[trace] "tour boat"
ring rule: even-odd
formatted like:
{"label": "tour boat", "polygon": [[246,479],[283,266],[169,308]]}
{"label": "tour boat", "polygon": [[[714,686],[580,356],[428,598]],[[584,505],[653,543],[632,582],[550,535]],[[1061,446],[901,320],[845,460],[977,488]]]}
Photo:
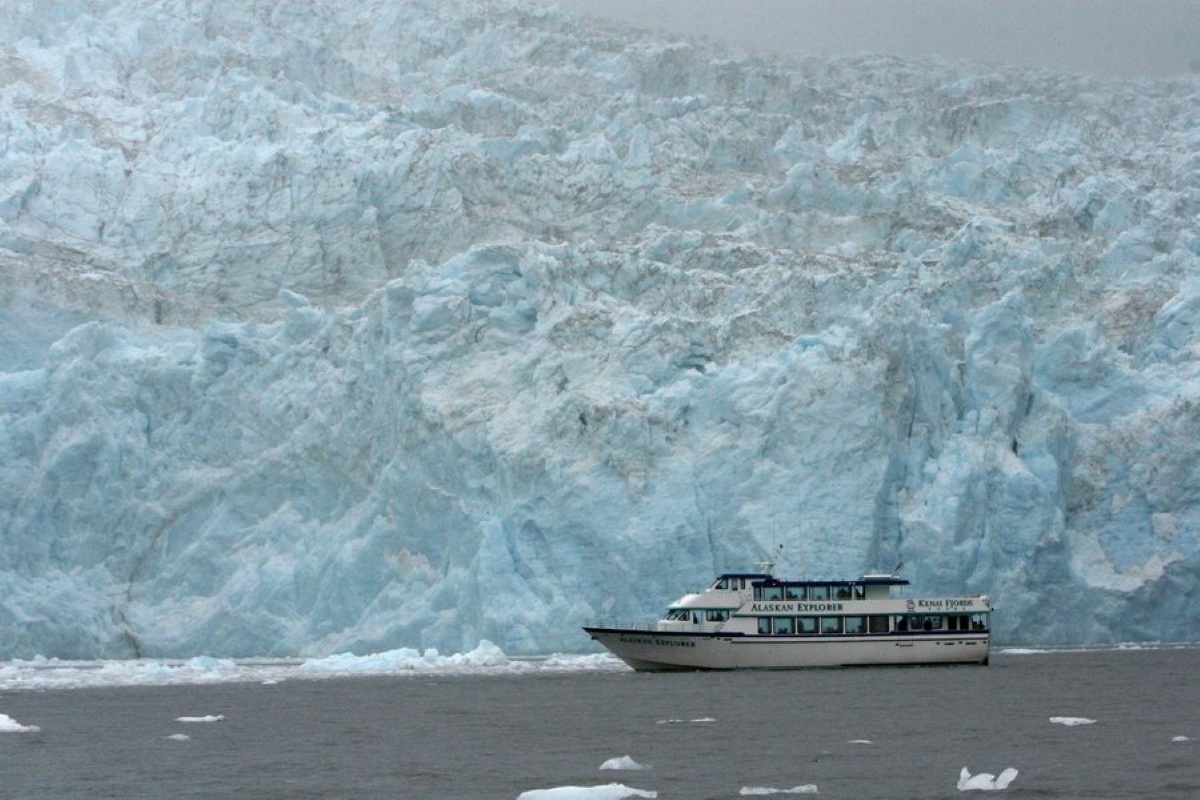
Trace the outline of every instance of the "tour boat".
{"label": "tour boat", "polygon": [[588,621],[583,630],[631,667],[640,671],[743,669],[781,669],[867,665],[988,664],[991,605],[987,596],[910,597],[902,594],[910,582],[893,574],[866,574],[856,580],[780,580],[770,574],[774,563],[767,563],[761,573],[723,573],[704,592],[688,594],[671,604],[663,618],[654,623],[628,624],[612,621]]}

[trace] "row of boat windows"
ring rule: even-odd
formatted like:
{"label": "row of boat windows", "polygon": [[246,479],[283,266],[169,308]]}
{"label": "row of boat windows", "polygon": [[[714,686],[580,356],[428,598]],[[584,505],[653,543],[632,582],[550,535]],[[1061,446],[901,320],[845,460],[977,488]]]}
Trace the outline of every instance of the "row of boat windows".
{"label": "row of boat windows", "polygon": [[863,615],[841,616],[757,617],[758,633],[766,635],[806,635],[852,634],[931,631],[954,631],[985,630],[987,626],[987,613],[938,615]]}
{"label": "row of boat windows", "polygon": [[[691,621],[698,625],[700,621],[700,612],[683,609],[676,609],[668,612],[664,619],[670,621]],[[727,610],[719,610],[709,609],[704,612],[705,621],[710,622],[723,622],[729,618],[731,612]]]}
{"label": "row of boat windows", "polygon": [[781,585],[754,586],[754,599],[761,601],[820,600],[836,600],[865,599],[865,588],[862,584],[848,585],[818,585],[803,586]]}

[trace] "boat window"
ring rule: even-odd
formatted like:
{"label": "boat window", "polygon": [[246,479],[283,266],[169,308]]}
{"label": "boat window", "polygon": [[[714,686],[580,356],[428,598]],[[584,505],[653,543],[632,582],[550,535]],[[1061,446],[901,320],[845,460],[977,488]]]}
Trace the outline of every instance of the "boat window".
{"label": "boat window", "polygon": [[842,619],[839,617],[831,617],[821,617],[821,634],[836,634],[841,632],[842,624]]}
{"label": "boat window", "polygon": [[722,622],[729,618],[729,611],[725,610],[706,610],[706,619],[710,622]]}
{"label": "boat window", "polygon": [[778,617],[774,619],[773,633],[780,635],[792,635],[794,632],[794,619],[791,617]]}
{"label": "boat window", "polygon": [[816,634],[818,629],[817,617],[813,616],[802,616],[797,618],[798,626],[798,632],[802,634]]}
{"label": "boat window", "polygon": [[759,634],[769,634],[771,631],[771,617],[759,617],[757,620]]}
{"label": "boat window", "polygon": [[829,585],[817,585],[809,587],[809,600],[829,600]]}
{"label": "boat window", "polygon": [[847,600],[851,599],[851,590],[849,586],[834,586],[835,594],[835,599],[843,600]]}
{"label": "boat window", "polygon": [[987,614],[977,614],[971,614],[971,626],[972,630],[985,630],[987,626]]}
{"label": "boat window", "polygon": [[854,598],[860,600],[865,599],[865,586],[861,584],[855,584],[853,588],[854,590]]}
{"label": "boat window", "polygon": [[908,618],[904,616],[897,616],[895,619],[896,624],[894,629],[899,632],[906,632],[909,630],[908,623]]}
{"label": "boat window", "polygon": [[924,617],[923,626],[923,630],[939,630],[943,628],[942,621],[943,618],[939,615],[928,615]]}
{"label": "boat window", "polygon": [[727,578],[721,578],[714,584],[713,588],[716,590],[727,590],[729,582]]}
{"label": "boat window", "polygon": [[847,634],[860,634],[866,632],[866,616],[848,616],[844,618],[844,629]]}
{"label": "boat window", "polygon": [[673,621],[686,621],[688,618],[688,611],[677,609],[675,610],[669,611],[664,620]]}
{"label": "boat window", "polygon": [[799,586],[785,586],[785,599],[790,600],[805,600],[806,598],[805,587]]}
{"label": "boat window", "polygon": [[763,600],[782,600],[782,587],[775,585],[777,586],[767,586],[763,587]]}
{"label": "boat window", "polygon": [[889,629],[889,618],[885,615],[871,615],[869,618],[869,629],[871,633],[886,633]]}

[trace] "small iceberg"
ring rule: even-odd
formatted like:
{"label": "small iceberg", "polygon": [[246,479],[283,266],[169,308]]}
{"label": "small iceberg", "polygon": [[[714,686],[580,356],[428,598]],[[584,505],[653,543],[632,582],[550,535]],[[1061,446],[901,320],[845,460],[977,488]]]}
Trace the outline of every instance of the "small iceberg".
{"label": "small iceberg", "polygon": [[688,720],[674,718],[658,720],[656,724],[668,724],[711,723],[716,722],[715,718],[708,717],[704,718],[699,718]]}
{"label": "small iceberg", "polygon": [[176,741],[186,741],[190,740],[190,736],[182,733],[175,733],[177,734],[172,734],[165,737],[167,740]]}
{"label": "small iceberg", "polygon": [[226,719],[224,715],[207,715],[205,716],[184,716],[176,718],[176,722],[191,723],[210,723],[223,721]]}
{"label": "small iceberg", "polygon": [[850,740],[846,743],[851,744],[856,744],[869,745],[874,743],[871,740],[861,739],[856,739],[854,740]]}
{"label": "small iceberg", "polygon": [[527,791],[519,795],[517,800],[622,800],[633,797],[640,798],[657,798],[657,792],[641,790],[625,786],[621,784],[614,783],[605,785],[589,787],[567,786]]}
{"label": "small iceberg", "polygon": [[818,787],[814,784],[807,784],[787,789],[782,789],[766,787],[742,787],[739,792],[739,796],[758,796],[782,794],[807,794],[812,795],[819,794]]}
{"label": "small iceberg", "polygon": [[641,770],[648,769],[648,766],[641,764],[628,755],[621,757],[609,759],[599,766],[599,770]]}
{"label": "small iceberg", "polygon": [[1050,717],[1049,720],[1052,723],[1071,726],[1094,724],[1096,720],[1087,718],[1077,717]]}
{"label": "small iceberg", "polygon": [[1173,737],[1171,741],[1174,742],[1186,742],[1191,741],[1189,737],[1181,735]]}
{"label": "small iceberg", "polygon": [[957,787],[961,791],[970,791],[975,790],[988,791],[1005,790],[1017,776],[1019,771],[1011,767],[1004,770],[997,776],[987,773],[980,773],[972,776],[967,767],[962,767]]}
{"label": "small iceberg", "polygon": [[5,714],[0,713],[0,732],[21,733],[36,733],[41,731],[40,727],[23,725]]}

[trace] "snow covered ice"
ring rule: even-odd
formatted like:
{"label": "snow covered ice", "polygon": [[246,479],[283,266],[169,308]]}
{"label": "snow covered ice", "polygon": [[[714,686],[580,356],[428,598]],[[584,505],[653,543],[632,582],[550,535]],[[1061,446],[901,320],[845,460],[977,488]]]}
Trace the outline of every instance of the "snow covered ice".
{"label": "snow covered ice", "polygon": [[1082,717],[1069,717],[1057,716],[1048,718],[1051,723],[1067,726],[1074,726],[1095,724],[1096,720]]}
{"label": "snow covered ice", "polygon": [[326,657],[336,653],[471,652],[486,639],[508,654],[585,651],[585,617],[647,618],[721,569],[746,569],[782,542],[781,574],[844,577],[897,564],[922,592],[989,594],[1001,642],[1172,641],[1195,636],[1200,519],[1200,236],[1197,232],[1200,149],[1196,77],[1140,83],[874,57],[776,62],[596,24],[538,4],[453,0],[194,0],[12,0],[0,17],[0,604],[0,658]]}

